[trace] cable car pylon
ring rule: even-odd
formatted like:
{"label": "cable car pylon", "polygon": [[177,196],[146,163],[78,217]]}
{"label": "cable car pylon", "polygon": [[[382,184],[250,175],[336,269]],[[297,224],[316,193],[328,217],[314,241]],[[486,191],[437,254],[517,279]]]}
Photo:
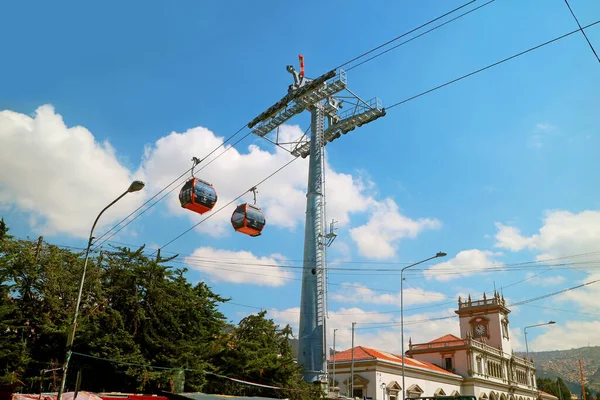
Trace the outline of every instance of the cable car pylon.
{"label": "cable car pylon", "polygon": [[[315,383],[326,389],[328,382],[327,368],[328,354],[326,343],[326,325],[325,248],[329,238],[324,234],[323,149],[326,144],[363,125],[386,115],[379,99],[363,100],[347,88],[346,72],[341,69],[330,71],[314,79],[306,78],[304,71],[304,57],[300,55],[300,74],[290,64],[285,69],[293,75],[294,83],[289,86],[287,95],[247,124],[253,133],[278,145],[291,145],[291,155],[304,158],[309,157],[309,175],[308,180],[302,285],[300,307],[298,363],[303,367],[305,381]],[[292,142],[280,142],[278,134],[274,140],[267,136],[287,121],[306,110],[311,113],[310,139],[305,135]],[[345,90],[348,94],[338,98],[333,96]],[[340,114],[340,110],[345,104],[349,104],[348,110]]]}

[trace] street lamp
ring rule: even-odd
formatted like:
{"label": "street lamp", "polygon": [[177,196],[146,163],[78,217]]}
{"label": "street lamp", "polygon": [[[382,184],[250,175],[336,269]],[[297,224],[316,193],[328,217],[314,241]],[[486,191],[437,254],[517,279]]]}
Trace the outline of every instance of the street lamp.
{"label": "street lamp", "polygon": [[404,347],[403,308],[403,274],[405,270],[412,267],[436,258],[440,258],[446,256],[447,254],[443,252],[439,252],[434,256],[429,258],[407,266],[401,269],[401,285],[400,290],[401,310],[401,331],[402,371],[402,400],[406,399],[405,384],[405,356]]}
{"label": "street lamp", "polygon": [[94,230],[99,219],[104,212],[122,198],[129,193],[140,191],[146,185],[141,181],[133,181],[126,191],[105,207],[98,215],[95,220],[91,229],[85,256],[83,270],[78,295],[73,322],[73,331],[68,341],[66,356],[63,368],[63,374],[58,393],[57,400],[62,400],[62,395],[64,391],[69,363],[72,353],[72,348],[76,331],[77,321],[84,283],[91,245],[94,238],[93,235]]}
{"label": "street lamp", "polygon": [[[551,320],[550,322],[544,323],[524,327],[524,336],[525,336],[527,360],[528,366],[530,361],[529,356],[528,346],[527,335],[527,328],[542,326],[555,324],[555,321]],[[529,378],[527,378],[531,380],[531,390],[532,398],[535,400],[534,389],[534,385],[532,373],[531,369],[529,369],[528,372]]]}

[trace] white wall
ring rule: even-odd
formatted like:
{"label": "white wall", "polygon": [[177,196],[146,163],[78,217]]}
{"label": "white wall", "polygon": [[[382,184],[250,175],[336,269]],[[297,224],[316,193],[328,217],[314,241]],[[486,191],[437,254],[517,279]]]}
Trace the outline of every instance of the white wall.
{"label": "white wall", "polygon": [[[400,366],[378,366],[376,371],[374,367],[361,367],[358,362],[354,368],[355,374],[367,379],[369,382],[365,392],[363,392],[363,396],[373,397],[374,400],[389,400],[387,388],[391,381],[395,381],[402,387],[402,376]],[[455,390],[460,392],[461,388],[460,381],[456,380],[452,383],[453,378],[449,378],[442,377],[438,378],[430,375],[424,376],[422,372],[416,372],[406,367],[405,374],[406,389],[410,388],[413,384],[417,384],[425,392],[420,396],[433,396],[438,388],[442,388],[448,396]],[[345,395],[347,389],[343,382],[350,377],[349,370],[345,368],[341,369],[337,367],[335,380],[339,382],[340,394]],[[384,399],[384,392],[381,386],[382,382],[386,384],[386,395]],[[402,394],[400,390],[397,397],[397,400],[401,398]]]}
{"label": "white wall", "polygon": [[468,376],[468,358],[466,350],[457,350],[455,351],[446,353],[442,351],[437,353],[417,354],[413,355],[415,359],[428,362],[443,368],[445,367],[444,360],[445,357],[453,357],[453,364],[454,372],[464,377]]}

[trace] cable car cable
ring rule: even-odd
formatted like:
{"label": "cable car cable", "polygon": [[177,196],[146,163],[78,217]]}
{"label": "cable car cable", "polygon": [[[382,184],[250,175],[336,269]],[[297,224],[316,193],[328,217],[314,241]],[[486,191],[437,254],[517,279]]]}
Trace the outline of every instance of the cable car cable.
{"label": "cable car cable", "polygon": [[[389,110],[395,107],[410,101],[454,83],[496,66],[513,59],[550,44],[565,38],[580,31],[580,28],[575,30],[554,38],[545,42],[513,55],[464,75],[420,93],[393,104],[385,108]],[[581,28],[581,30],[589,28],[600,23],[600,19]]]}
{"label": "cable car cable", "polygon": [[339,69],[375,51],[391,43],[400,39],[405,36],[418,30],[438,20],[459,10],[473,3],[478,0],[472,0],[468,2],[431,20],[396,37],[380,45],[357,56],[332,69]]}
{"label": "cable car cable", "polygon": [[[127,219],[159,195],[170,186],[172,185],[193,169],[193,167],[183,173],[164,188],[162,189],[131,213],[120,221],[110,229],[101,236],[96,239],[97,242]],[[230,136],[218,146],[216,147],[204,157],[201,161],[203,161],[236,136],[246,128],[246,125],[244,125]],[[243,140],[248,134],[241,139]],[[239,142],[238,140],[233,146]]]}
{"label": "cable car cable", "polygon": [[[478,0],[473,0],[468,2],[409,31],[352,59],[341,65],[335,68],[340,68],[369,54],[389,44],[434,22],[463,8],[473,3]],[[356,65],[352,66],[349,70],[354,68],[382,55],[393,49],[398,47],[423,35],[441,27],[474,11],[494,1],[492,0],[484,4],[458,16],[396,46],[372,57]],[[187,170],[181,175],[164,188],[157,193],[102,235],[96,239],[96,243],[134,214],[189,172],[191,170]],[[224,145],[243,130],[247,126],[245,125],[233,134],[222,143],[205,156],[201,161],[205,160],[219,148]],[[165,195],[146,209],[109,237],[111,238],[144,213],[167,196]],[[276,145],[289,153],[292,153],[288,149],[276,143]],[[251,134],[249,133],[241,139],[244,139]],[[104,239],[100,244],[104,243],[108,239]],[[167,194],[171,193],[174,190],[170,190]]]}
{"label": "cable car cable", "polygon": [[[95,251],[104,243],[114,236],[131,223],[138,218],[155,205],[179,187],[179,184],[170,190],[140,213],[129,221],[115,232],[105,239],[94,248]],[[253,132],[249,132],[229,147],[198,169],[198,171],[201,171],[228,151],[249,136]],[[154,198],[183,177],[189,172],[193,170],[196,166],[193,166],[182,174],[145,203],[116,225],[115,227],[121,223],[130,216]],[[241,129],[212,151],[199,162],[201,162],[207,158],[228,141],[244,129]],[[96,243],[110,231],[110,230],[96,240]]]}
{"label": "cable car cable", "polygon": [[469,14],[477,10],[490,4],[496,0],[490,0],[490,1],[470,10],[436,26],[428,30],[417,35],[381,52],[346,69],[346,73],[347,72],[374,59],[379,57],[397,48],[414,40],[448,24]]}
{"label": "cable car cable", "polygon": [[[151,255],[155,254],[158,250],[161,250],[165,247],[177,240],[181,237],[189,232],[199,225],[236,201],[245,195],[249,190],[244,192],[234,199],[206,217],[171,240],[163,245],[158,249],[151,254]],[[295,157],[288,162],[276,170],[257,184],[252,187],[255,187],[260,185],[299,158]]]}

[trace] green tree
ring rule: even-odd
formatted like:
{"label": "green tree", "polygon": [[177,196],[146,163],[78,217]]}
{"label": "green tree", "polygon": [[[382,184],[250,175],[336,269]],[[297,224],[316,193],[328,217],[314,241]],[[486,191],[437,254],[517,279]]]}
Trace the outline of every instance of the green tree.
{"label": "green tree", "polygon": [[316,389],[303,381],[301,368],[294,362],[289,341],[292,331],[289,325],[281,329],[272,319],[266,319],[266,311],[262,311],[256,315],[251,315],[241,320],[238,325],[226,339],[227,344],[221,356],[222,362],[219,374],[234,377],[258,383],[292,389],[288,391],[234,384],[222,380],[216,380],[210,388],[224,394],[242,394],[256,396],[263,396],[286,397],[294,399],[318,397]]}
{"label": "green tree", "polygon": [[557,377],[556,380],[550,378],[536,377],[538,389],[551,394],[557,397],[561,400],[570,400],[571,393],[570,391],[564,382],[560,377]]}
{"label": "green tree", "polygon": [[[191,370],[185,373],[186,390],[199,391],[204,383],[203,369],[211,368],[211,358],[216,351],[214,347],[224,325],[225,317],[218,310],[218,304],[227,301],[211,291],[207,284],[201,283],[194,286],[189,283],[184,276],[186,269],[174,269],[166,265],[170,260],[152,260],[143,254],[143,247],[134,251],[127,248],[120,248],[106,256],[103,275],[103,284],[108,305],[121,315],[123,325],[131,336],[135,347],[147,364],[168,368],[183,368]],[[175,372],[162,370],[139,370],[135,372],[139,390],[158,386],[168,388]]]}
{"label": "green tree", "polygon": [[14,286],[10,265],[15,256],[9,249],[8,243],[11,243],[11,238],[8,234],[8,228],[3,219],[0,219],[0,350],[0,383],[11,384],[22,378],[29,360],[26,343],[23,339],[25,332],[23,332],[22,319],[18,309],[17,302],[13,297],[12,293]]}

